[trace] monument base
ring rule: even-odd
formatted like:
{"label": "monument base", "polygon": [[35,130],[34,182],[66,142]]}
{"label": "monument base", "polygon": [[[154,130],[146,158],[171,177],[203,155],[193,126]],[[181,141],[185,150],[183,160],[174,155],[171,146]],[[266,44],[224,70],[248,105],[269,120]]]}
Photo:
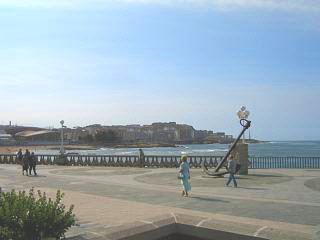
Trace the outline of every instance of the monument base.
{"label": "monument base", "polygon": [[239,175],[248,175],[249,158],[248,151],[248,144],[244,143],[238,143],[235,150],[237,153],[238,158],[238,162],[241,166],[240,170],[238,172]]}

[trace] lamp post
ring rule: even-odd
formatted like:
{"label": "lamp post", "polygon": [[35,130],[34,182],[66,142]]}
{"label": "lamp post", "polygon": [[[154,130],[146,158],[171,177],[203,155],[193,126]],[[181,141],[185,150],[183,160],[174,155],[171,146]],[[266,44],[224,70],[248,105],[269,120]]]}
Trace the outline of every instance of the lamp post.
{"label": "lamp post", "polygon": [[64,146],[64,141],[63,143],[64,137],[63,132],[63,128],[66,128],[66,126],[64,126],[64,120],[62,120],[60,121],[61,127],[61,139],[60,154],[63,155],[64,155],[65,151]]}
{"label": "lamp post", "polygon": [[[247,111],[245,106],[242,106],[240,110],[237,112],[237,117],[238,115],[239,119],[248,119],[248,118],[250,114],[250,113],[248,110]],[[245,143],[245,134],[243,134],[243,143]]]}

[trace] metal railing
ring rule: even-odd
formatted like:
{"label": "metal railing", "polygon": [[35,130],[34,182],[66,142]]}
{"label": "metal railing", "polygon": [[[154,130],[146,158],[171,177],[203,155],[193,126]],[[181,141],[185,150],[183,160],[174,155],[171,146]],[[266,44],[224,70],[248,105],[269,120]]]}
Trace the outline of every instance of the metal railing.
{"label": "metal railing", "polygon": [[[66,155],[66,161],[67,165],[82,166],[96,166],[131,167],[140,166],[139,156],[135,155]],[[174,156],[170,155],[160,156],[147,155],[145,158],[145,166],[150,167],[165,167],[169,168],[178,167],[181,156]],[[188,159],[191,167],[196,168],[201,168],[202,161],[206,161],[207,167],[215,167],[222,160],[223,156],[189,156]],[[39,164],[46,165],[54,165],[58,163],[59,155],[36,155]],[[0,164],[16,164],[17,162],[16,156],[12,154],[0,154]]]}
{"label": "metal railing", "polygon": [[250,156],[249,159],[250,163],[250,168],[254,169],[258,169],[279,168],[298,168],[296,169],[306,168],[315,169],[320,168],[320,157],[256,157]]}
{"label": "metal railing", "polygon": [[[66,161],[67,165],[82,166],[88,166],[133,167],[140,166],[139,156],[135,155],[66,155]],[[249,156],[249,168],[254,169],[283,168],[310,168],[315,169],[320,168],[320,157],[259,157]],[[156,167],[173,168],[178,167],[181,156],[163,155],[147,155],[145,158],[145,166],[150,167]],[[188,156],[188,161],[191,168],[201,168],[201,163],[205,160],[206,167],[211,168],[216,167],[223,158],[223,156]],[[46,165],[56,165],[59,155],[36,155],[39,164]],[[0,154],[0,164],[17,164],[16,155],[12,154]]]}

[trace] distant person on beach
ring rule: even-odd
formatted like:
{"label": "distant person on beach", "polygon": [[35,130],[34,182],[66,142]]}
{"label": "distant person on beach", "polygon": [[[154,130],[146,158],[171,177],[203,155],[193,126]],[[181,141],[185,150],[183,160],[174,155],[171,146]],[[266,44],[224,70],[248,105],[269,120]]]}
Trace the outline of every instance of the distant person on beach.
{"label": "distant person on beach", "polygon": [[182,196],[188,197],[189,196],[188,193],[191,189],[191,186],[189,181],[190,179],[190,175],[189,164],[187,161],[187,155],[186,157],[185,155],[181,157],[179,173],[179,177],[181,180],[182,188],[183,186]]}
{"label": "distant person on beach", "polygon": [[24,176],[24,171],[26,171],[26,175],[28,176],[28,172],[30,157],[30,153],[28,149],[26,149],[26,151],[23,157],[22,169],[22,173]]}
{"label": "distant person on beach", "polygon": [[30,157],[29,168],[29,175],[31,175],[31,171],[33,170],[35,176],[37,175],[36,170],[37,158],[34,154],[34,152],[32,152]]}
{"label": "distant person on beach", "polygon": [[237,187],[237,183],[234,174],[235,176],[235,174],[237,170],[237,162],[235,160],[233,155],[230,155],[229,159],[228,160],[228,166],[227,166],[229,173],[229,178],[227,183],[226,184],[227,187],[233,179],[234,188],[235,187]]}
{"label": "distant person on beach", "polygon": [[23,155],[22,150],[23,149],[19,149],[19,150],[16,156],[16,163],[21,164],[22,164]]}
{"label": "distant person on beach", "polygon": [[145,165],[145,157],[144,153],[142,149],[139,149],[139,163],[140,167],[144,167]]}

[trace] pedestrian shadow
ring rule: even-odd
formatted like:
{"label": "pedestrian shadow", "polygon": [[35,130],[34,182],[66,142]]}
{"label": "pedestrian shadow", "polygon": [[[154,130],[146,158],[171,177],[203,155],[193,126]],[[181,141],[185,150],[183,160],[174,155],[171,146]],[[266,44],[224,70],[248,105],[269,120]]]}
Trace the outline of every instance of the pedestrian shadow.
{"label": "pedestrian shadow", "polygon": [[193,196],[190,198],[204,201],[218,202],[229,203],[229,201],[228,201],[217,199],[205,197],[201,197]]}
{"label": "pedestrian shadow", "polygon": [[237,188],[245,189],[250,190],[267,190],[267,188],[254,188],[244,187],[240,187],[238,186]]}
{"label": "pedestrian shadow", "polygon": [[33,175],[28,175],[28,177],[48,177],[44,175],[35,175],[37,176]]}
{"label": "pedestrian shadow", "polygon": [[[239,175],[241,176],[236,176],[237,178],[242,179],[253,179],[249,177],[253,177],[266,178],[284,177],[286,177],[286,175],[280,174],[249,174],[249,175],[243,176]],[[249,176],[247,177],[245,176]]]}
{"label": "pedestrian shadow", "polygon": [[85,237],[78,235],[80,236],[75,236],[69,237],[66,239],[73,240],[85,240],[88,238],[83,238]]}

